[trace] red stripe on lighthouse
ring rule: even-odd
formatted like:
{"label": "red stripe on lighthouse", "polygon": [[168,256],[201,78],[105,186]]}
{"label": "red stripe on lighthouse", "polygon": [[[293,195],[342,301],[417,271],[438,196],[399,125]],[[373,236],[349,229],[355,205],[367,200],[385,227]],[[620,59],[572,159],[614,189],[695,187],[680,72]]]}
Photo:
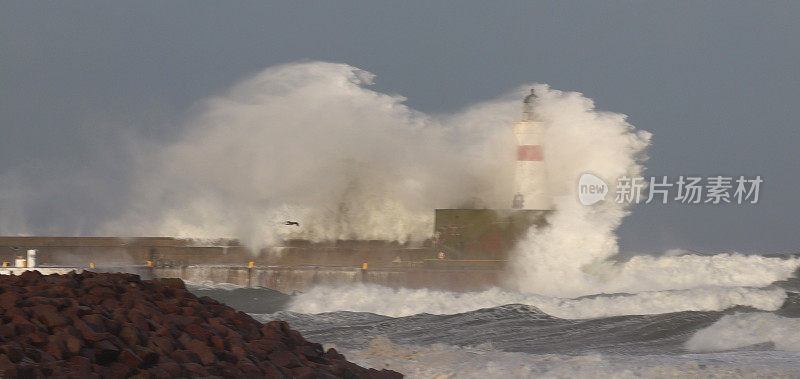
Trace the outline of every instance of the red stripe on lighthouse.
{"label": "red stripe on lighthouse", "polygon": [[541,146],[537,145],[519,145],[517,152],[517,161],[543,161],[543,152]]}

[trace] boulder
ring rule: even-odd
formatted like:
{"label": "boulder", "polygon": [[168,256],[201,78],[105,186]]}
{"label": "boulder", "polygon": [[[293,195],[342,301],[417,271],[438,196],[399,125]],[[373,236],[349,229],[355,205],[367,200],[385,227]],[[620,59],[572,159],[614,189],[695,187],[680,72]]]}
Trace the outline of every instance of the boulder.
{"label": "boulder", "polygon": [[284,321],[273,321],[263,325],[245,313],[237,311],[208,297],[196,298],[179,279],[141,280],[138,276],[129,274],[104,274],[88,272],[44,276],[33,270],[18,276],[0,275],[0,377],[40,377],[63,376],[86,378],[115,377],[154,378],[201,377],[394,378],[403,376],[393,371],[367,369],[349,362],[333,348],[324,353],[321,345],[307,341]]}

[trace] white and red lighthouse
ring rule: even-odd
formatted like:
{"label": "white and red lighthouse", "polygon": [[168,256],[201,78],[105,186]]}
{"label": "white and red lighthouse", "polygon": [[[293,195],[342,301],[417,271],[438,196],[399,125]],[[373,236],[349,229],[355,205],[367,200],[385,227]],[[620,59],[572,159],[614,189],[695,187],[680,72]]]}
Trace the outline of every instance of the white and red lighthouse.
{"label": "white and red lighthouse", "polygon": [[515,174],[515,192],[512,204],[512,209],[541,210],[551,210],[551,203],[547,187],[547,174],[544,159],[544,150],[542,144],[546,128],[544,123],[539,119],[534,111],[534,104],[536,97],[532,89],[530,94],[523,100],[523,116],[522,120],[514,123],[514,131],[517,141],[517,158]]}

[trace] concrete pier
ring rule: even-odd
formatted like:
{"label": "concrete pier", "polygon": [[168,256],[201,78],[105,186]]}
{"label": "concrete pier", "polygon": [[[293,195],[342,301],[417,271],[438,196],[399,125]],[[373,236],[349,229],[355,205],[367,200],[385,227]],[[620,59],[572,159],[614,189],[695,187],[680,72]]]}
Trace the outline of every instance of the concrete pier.
{"label": "concrete pier", "polygon": [[[174,277],[195,283],[227,283],[244,286],[262,286],[283,292],[306,291],[317,285],[342,285],[354,283],[370,283],[395,288],[427,288],[454,291],[476,291],[502,284],[504,263],[503,256],[489,256],[476,259],[469,256],[459,257],[447,252],[445,258],[436,258],[434,247],[401,245],[384,241],[338,241],[327,244],[315,244],[304,241],[290,241],[281,246],[254,252],[231,240],[199,241],[168,238],[44,237],[0,237],[0,259],[10,265],[28,249],[37,249],[38,270],[44,274],[86,270],[101,272],[129,272],[138,274],[144,278],[159,277]],[[0,274],[18,274],[31,268],[2,267]]]}
{"label": "concrete pier", "polygon": [[301,266],[255,266],[251,268],[244,266],[218,265],[186,265],[171,267],[123,266],[115,267],[47,267],[25,268],[8,267],[0,268],[0,275],[19,275],[26,271],[36,270],[45,275],[87,271],[100,272],[125,272],[140,275],[143,279],[162,278],[180,278],[186,282],[198,284],[217,284],[224,283],[252,287],[264,287],[287,293],[295,291],[307,291],[316,286],[323,285],[333,286],[360,283],[376,284],[392,288],[428,288],[459,292],[479,291],[493,286],[497,286],[502,272],[498,270],[398,269],[365,269],[350,267]]}
{"label": "concrete pier", "polygon": [[327,285],[331,286],[358,283],[375,284],[393,288],[430,288],[458,292],[479,291],[500,284],[502,271],[490,269],[470,270],[381,268],[364,270],[360,268],[346,267],[302,266],[256,266],[252,268],[245,266],[203,265],[189,265],[177,267],[157,267],[152,270],[155,277],[176,277],[192,283],[226,283],[243,286],[265,287],[286,293],[294,291],[306,291],[317,285]]}

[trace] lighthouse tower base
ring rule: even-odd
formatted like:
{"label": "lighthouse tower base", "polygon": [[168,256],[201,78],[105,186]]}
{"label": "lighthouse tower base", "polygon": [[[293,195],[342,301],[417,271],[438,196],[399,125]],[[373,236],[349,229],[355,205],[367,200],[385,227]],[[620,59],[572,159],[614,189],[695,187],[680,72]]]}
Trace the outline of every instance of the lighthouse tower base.
{"label": "lighthouse tower base", "polygon": [[533,226],[541,227],[546,225],[546,216],[551,212],[546,210],[479,209],[435,209],[434,255],[425,261],[427,265],[432,265],[452,267],[461,265],[465,267],[496,267],[504,265],[508,260],[509,253],[520,239],[524,237],[527,230]]}

